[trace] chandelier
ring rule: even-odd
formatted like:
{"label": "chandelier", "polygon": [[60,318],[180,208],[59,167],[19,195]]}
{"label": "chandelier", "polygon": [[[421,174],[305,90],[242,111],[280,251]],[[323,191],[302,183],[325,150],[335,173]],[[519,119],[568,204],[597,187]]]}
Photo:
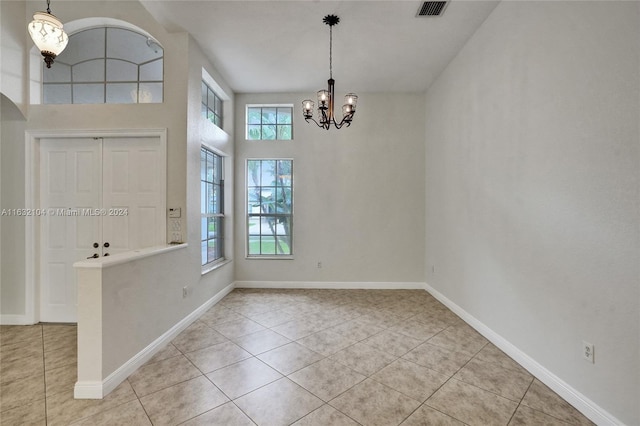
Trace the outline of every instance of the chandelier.
{"label": "chandelier", "polygon": [[335,15],[328,15],[323,18],[323,22],[330,27],[329,67],[330,75],[327,90],[321,90],[317,92],[318,106],[318,122],[313,117],[313,112],[315,104],[312,100],[308,99],[302,102],[303,108],[303,116],[308,123],[310,120],[320,127],[329,130],[332,124],[338,130],[345,125],[350,126],[356,111],[357,96],[353,93],[349,93],[345,95],[344,104],[342,107],[342,119],[337,123],[334,113],[335,95],[334,91],[335,81],[332,76],[332,26],[339,24],[340,18]]}
{"label": "chandelier", "polygon": [[50,68],[55,59],[65,48],[68,42],[68,35],[64,32],[62,22],[51,13],[50,6],[50,0],[47,0],[47,12],[40,11],[35,13],[32,20],[28,25],[28,30],[33,41],[40,51],[48,68]]}

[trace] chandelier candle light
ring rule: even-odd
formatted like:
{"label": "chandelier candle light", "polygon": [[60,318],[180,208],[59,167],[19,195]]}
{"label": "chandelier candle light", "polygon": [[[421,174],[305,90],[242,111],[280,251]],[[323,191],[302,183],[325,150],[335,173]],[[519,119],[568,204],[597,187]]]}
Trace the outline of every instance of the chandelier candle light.
{"label": "chandelier candle light", "polygon": [[47,12],[40,11],[35,13],[32,22],[28,24],[28,30],[33,41],[40,51],[48,68],[50,68],[55,59],[65,48],[68,42],[68,36],[64,31],[62,22],[58,18],[51,14],[50,5],[50,0],[47,0]]}
{"label": "chandelier candle light", "polygon": [[318,114],[319,122],[313,118],[313,113],[315,102],[309,99],[302,101],[303,109],[303,116],[307,122],[312,121],[318,126],[328,130],[332,124],[335,128],[339,129],[345,125],[349,128],[356,110],[357,96],[352,93],[345,95],[345,102],[342,108],[343,117],[339,123],[335,121],[334,108],[335,95],[334,91],[335,81],[332,76],[332,26],[339,24],[340,18],[335,15],[328,15],[323,18],[323,22],[330,26],[330,46],[329,53],[330,77],[328,81],[328,90],[321,90],[317,92],[318,104]]}

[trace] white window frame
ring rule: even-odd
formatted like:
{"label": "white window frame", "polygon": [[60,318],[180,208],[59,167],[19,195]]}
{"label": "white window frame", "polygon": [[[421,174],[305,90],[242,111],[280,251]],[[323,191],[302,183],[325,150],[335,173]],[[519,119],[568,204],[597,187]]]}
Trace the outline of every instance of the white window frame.
{"label": "white window frame", "polygon": [[[203,151],[213,154],[215,158],[219,158],[220,164],[219,179],[220,191],[218,195],[220,196],[219,204],[221,212],[213,213],[206,213],[206,206],[202,205],[203,201],[202,194],[202,183],[214,185],[216,185],[216,176],[213,177],[213,181],[202,180],[202,162],[200,173],[201,201],[201,227],[200,231],[201,235],[201,263],[203,274],[227,262],[226,251],[226,237],[225,230],[226,224],[225,203],[225,155],[206,145],[202,144],[200,150],[201,160]],[[202,243],[206,241],[208,247],[209,240],[218,240],[221,244],[221,256],[208,262],[202,263]],[[207,222],[207,231],[202,230],[202,219],[207,219],[209,218],[221,218],[220,228],[221,236],[214,238],[208,238],[208,219]],[[203,232],[207,233],[207,239],[202,239]]]}
{"label": "white window frame", "polygon": [[[245,163],[245,259],[294,259],[294,225],[295,211],[294,207],[295,203],[294,189],[295,183],[294,176],[294,162],[293,158],[248,158]],[[250,218],[255,215],[264,216],[261,214],[255,214],[249,211],[249,161],[291,161],[291,183],[290,187],[291,193],[291,210],[288,215],[290,219],[289,230],[289,249],[290,253],[286,254],[250,254],[250,241],[251,237],[250,226]],[[262,236],[261,232],[259,235]]]}
{"label": "white window frame", "polygon": [[[245,108],[245,139],[248,141],[294,141],[294,108],[293,104],[247,104]],[[249,108],[291,108],[291,123],[285,123],[279,124],[290,126],[291,130],[291,139],[279,139],[276,137],[276,139],[263,139],[262,136],[258,139],[249,139],[249,125],[260,125],[261,127],[265,125],[270,125],[273,123],[262,123],[262,119],[260,123],[249,123]],[[277,129],[278,123],[275,123],[276,128],[276,136],[277,134]]]}

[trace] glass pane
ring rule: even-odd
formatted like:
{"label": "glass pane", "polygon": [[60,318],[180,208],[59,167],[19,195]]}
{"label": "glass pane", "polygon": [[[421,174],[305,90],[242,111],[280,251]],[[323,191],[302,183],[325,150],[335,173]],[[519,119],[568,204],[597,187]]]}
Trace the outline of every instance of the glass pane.
{"label": "glass pane", "polygon": [[55,60],[56,64],[61,63],[72,65],[91,59],[100,58],[104,58],[105,52],[105,28],[95,28],[74,33],[70,36],[68,44],[66,48]]}
{"label": "glass pane", "polygon": [[223,109],[223,105],[222,100],[218,97],[216,97],[215,102],[215,107],[214,109],[217,115],[222,116]]}
{"label": "glass pane", "polygon": [[138,103],[163,103],[163,83],[140,83],[140,87],[139,98]]}
{"label": "glass pane", "polygon": [[217,95],[210,89],[209,88],[208,95],[208,107],[213,110],[215,110],[216,101]]}
{"label": "glass pane", "polygon": [[71,104],[71,84],[47,84],[43,86],[43,100],[44,104]]}
{"label": "glass pane", "polygon": [[71,67],[63,63],[56,61],[55,64],[52,68],[48,68],[44,67],[43,80],[45,83],[50,82],[71,82]]}
{"label": "glass pane", "polygon": [[210,182],[213,182],[214,172],[214,158],[213,153],[212,153],[208,151],[207,154],[207,167],[206,180]]}
{"label": "glass pane", "polygon": [[249,239],[248,250],[248,254],[251,255],[258,255],[261,253],[260,250],[260,237],[258,236],[250,236]]}
{"label": "glass pane", "polygon": [[291,124],[292,108],[286,107],[288,108],[277,108],[277,124]]}
{"label": "glass pane", "polygon": [[247,139],[250,140],[260,140],[261,138],[261,126],[259,125],[248,125]]}
{"label": "glass pane", "polygon": [[278,197],[276,205],[276,213],[291,214],[291,188],[279,188],[278,193]]}
{"label": "glass pane", "polygon": [[201,214],[207,214],[206,208],[207,206],[207,186],[206,182],[201,182]]}
{"label": "glass pane", "polygon": [[112,59],[107,59],[107,81],[127,81],[131,82],[134,81],[138,81],[138,69],[137,65],[122,60]]}
{"label": "glass pane", "polygon": [[202,103],[206,106],[207,101],[207,97],[208,87],[204,81],[201,84],[201,89]]}
{"label": "glass pane", "polygon": [[139,64],[161,57],[163,54],[161,47],[151,40],[147,43],[148,38],[144,35],[133,32],[134,31],[118,28],[107,28],[107,57],[124,59]]}
{"label": "glass pane", "polygon": [[275,220],[272,216],[267,218],[262,218],[261,225],[261,235],[274,235],[275,231],[276,223],[275,225]]}
{"label": "glass pane", "polygon": [[248,229],[249,235],[259,235],[260,233],[260,218],[258,217],[250,217],[248,221]]}
{"label": "glass pane", "polygon": [[290,236],[291,226],[291,220],[289,216],[284,216],[286,217],[281,217],[279,221],[278,226],[277,234],[282,238],[283,238],[288,241]]}
{"label": "glass pane", "polygon": [[216,238],[218,235],[217,233],[218,231],[216,218],[210,217],[208,219],[208,224],[207,231],[208,239]]}
{"label": "glass pane", "polygon": [[104,82],[104,59],[97,59],[75,65],[72,69],[73,79],[74,83],[83,82]]}
{"label": "glass pane", "polygon": [[204,240],[201,244],[201,253],[202,265],[205,265],[207,262],[208,264],[207,257],[207,242],[205,241]]}
{"label": "glass pane", "polygon": [[275,140],[277,135],[276,134],[276,125],[265,125],[263,126],[262,127],[262,135],[261,139],[266,140]]}
{"label": "glass pane", "polygon": [[291,129],[293,128],[289,125],[278,125],[277,128],[277,139],[280,140],[291,140],[292,138]]}
{"label": "glass pane", "polygon": [[217,251],[216,244],[216,240],[211,240],[209,241],[208,242],[208,262],[211,262],[217,259],[216,255]]}
{"label": "glass pane", "polygon": [[250,124],[261,124],[262,122],[261,111],[262,107],[249,107],[247,113],[247,123]]}
{"label": "glass pane", "polygon": [[267,186],[275,186],[275,161],[269,161],[263,161],[261,179],[261,183],[263,187]]}
{"label": "glass pane", "polygon": [[206,217],[202,217],[201,222],[201,240],[206,240],[207,238],[207,219]]}
{"label": "glass pane", "polygon": [[108,83],[106,86],[106,103],[136,103],[137,88],[135,83]]}
{"label": "glass pane", "polygon": [[140,81],[163,81],[163,59],[159,59],[154,61],[140,66]]}
{"label": "glass pane", "polygon": [[276,254],[275,238],[273,237],[262,237],[261,240],[261,254],[266,255],[272,255]]}
{"label": "glass pane", "polygon": [[104,84],[75,84],[73,87],[73,104],[100,104],[104,103]]}
{"label": "glass pane", "polygon": [[207,151],[203,149],[201,149],[201,180],[206,180],[206,153]]}
{"label": "glass pane", "polygon": [[214,208],[214,198],[213,185],[209,183],[206,184],[207,196],[207,214],[213,214],[215,213]]}
{"label": "glass pane", "polygon": [[277,160],[277,170],[279,181],[279,185],[286,186],[291,186],[292,179],[291,178],[291,174],[292,160]]}
{"label": "glass pane", "polygon": [[276,108],[274,107],[263,107],[262,110],[262,123],[265,124],[276,124]]}
{"label": "glass pane", "polygon": [[291,247],[290,249],[289,239],[284,237],[277,237],[277,244],[278,254],[286,255],[290,255],[291,253]]}
{"label": "glass pane", "polygon": [[260,178],[261,162],[258,160],[249,160],[247,163],[248,186],[260,186]]}
{"label": "glass pane", "polygon": [[201,104],[201,115],[206,118],[207,116],[207,112],[208,110],[205,104]]}

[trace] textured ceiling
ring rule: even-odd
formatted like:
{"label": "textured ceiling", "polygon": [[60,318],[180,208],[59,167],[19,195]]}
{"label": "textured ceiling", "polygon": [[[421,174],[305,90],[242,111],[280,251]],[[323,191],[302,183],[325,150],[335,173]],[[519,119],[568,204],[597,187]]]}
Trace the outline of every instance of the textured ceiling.
{"label": "textured ceiling", "polygon": [[234,91],[241,93],[284,92],[312,92],[324,87],[329,76],[329,27],[321,21],[326,14],[337,14],[342,21],[333,29],[333,73],[337,92],[401,92],[424,91],[452,59],[497,5],[498,1],[466,1],[452,0],[441,17],[415,17],[422,1],[344,1],[294,0],[285,1],[143,0],[142,3],[153,16],[170,31],[187,31],[192,35]]}

